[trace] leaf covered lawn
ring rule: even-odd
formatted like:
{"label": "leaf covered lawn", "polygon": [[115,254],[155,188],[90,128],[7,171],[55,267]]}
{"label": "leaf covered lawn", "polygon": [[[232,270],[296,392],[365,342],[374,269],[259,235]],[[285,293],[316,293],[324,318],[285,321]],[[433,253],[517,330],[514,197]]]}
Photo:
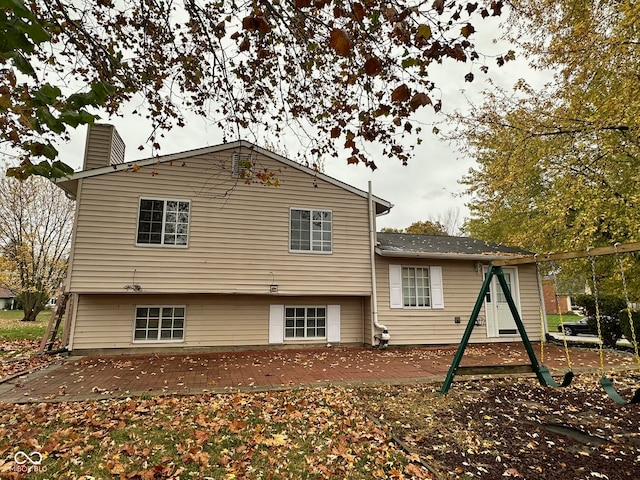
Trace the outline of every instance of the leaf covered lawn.
{"label": "leaf covered lawn", "polygon": [[[640,465],[640,409],[637,405],[617,406],[597,386],[597,374],[580,374],[568,389],[541,388],[533,378],[487,379],[479,381],[457,381],[447,396],[438,395],[439,384],[383,385],[354,388],[330,387],[259,393],[213,394],[76,402],[0,405],[0,476],[24,479],[24,474],[16,472],[15,453],[41,452],[43,472],[31,471],[28,478],[121,479],[190,478],[307,479],[437,478],[442,479],[501,478],[544,479],[637,479]],[[640,379],[635,373],[622,373],[612,377],[622,395],[630,395]]]}
{"label": "leaf covered lawn", "polygon": [[41,341],[37,339],[25,339],[9,340],[3,339],[0,343],[0,380],[21,373],[49,365],[60,358],[55,355],[45,354],[41,355],[37,353]]}
{"label": "leaf covered lawn", "polygon": [[43,457],[39,470],[32,466],[29,478],[48,478],[101,479],[208,478],[223,479],[246,478],[265,479],[294,478],[298,479],[433,478],[430,472],[395,444],[385,430],[366,418],[352,389],[318,388],[265,393],[161,397],[83,402],[47,403],[0,406],[0,475],[10,478],[25,478],[14,458],[17,452],[39,452]]}
{"label": "leaf covered lawn", "polygon": [[[513,477],[530,480],[640,479],[640,404],[620,406],[609,399],[598,385],[599,374],[580,373],[569,387],[556,389],[541,387],[533,378],[515,378],[474,381],[456,381],[446,397],[434,392],[439,385],[392,386],[360,389],[359,394],[363,401],[392,432],[395,437],[437,470],[442,478],[474,478],[497,479]],[[634,389],[640,387],[640,375],[627,372],[610,377],[624,398],[631,398]]]}

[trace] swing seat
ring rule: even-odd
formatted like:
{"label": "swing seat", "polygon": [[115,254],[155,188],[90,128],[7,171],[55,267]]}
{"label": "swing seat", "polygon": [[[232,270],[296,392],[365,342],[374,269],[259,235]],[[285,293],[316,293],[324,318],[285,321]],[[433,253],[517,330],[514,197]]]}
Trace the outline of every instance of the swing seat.
{"label": "swing seat", "polygon": [[552,376],[548,368],[540,363],[539,367],[539,371],[540,375],[544,381],[544,386],[555,388],[561,388],[566,387],[570,385],[574,377],[574,373],[571,371],[566,372],[562,381],[560,384],[555,381]]}
{"label": "swing seat", "polygon": [[630,401],[623,399],[618,393],[610,380],[607,377],[603,376],[600,379],[600,383],[603,388],[609,397],[618,404],[621,405],[640,403],[640,388],[638,388]]}

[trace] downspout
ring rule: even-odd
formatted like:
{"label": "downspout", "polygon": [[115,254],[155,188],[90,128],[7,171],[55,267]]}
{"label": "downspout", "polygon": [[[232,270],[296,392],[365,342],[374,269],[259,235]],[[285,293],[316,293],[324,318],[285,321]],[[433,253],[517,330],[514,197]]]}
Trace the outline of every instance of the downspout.
{"label": "downspout", "polygon": [[[70,315],[69,324],[65,323],[65,326],[69,325],[68,342],[65,346],[69,352],[73,351],[76,327],[77,315],[79,300],[79,294],[71,294],[71,283],[74,264],[75,250],[80,204],[81,193],[83,188],[83,180],[79,178],[75,199],[76,203],[75,205],[74,220],[72,228],[72,240],[65,282],[67,289],[71,296],[68,300],[71,311],[65,314]],[[85,149],[87,148],[85,144]]]}
{"label": "downspout", "polygon": [[390,339],[390,335],[386,326],[379,323],[378,318],[377,295],[377,286],[375,260],[376,233],[375,226],[375,218],[372,194],[372,182],[368,181],[368,196],[369,218],[370,250],[371,275],[372,283],[371,314],[373,322],[373,326],[378,329],[382,330],[383,333],[375,334],[374,338],[379,341],[377,346],[381,349],[385,349],[388,345]]}

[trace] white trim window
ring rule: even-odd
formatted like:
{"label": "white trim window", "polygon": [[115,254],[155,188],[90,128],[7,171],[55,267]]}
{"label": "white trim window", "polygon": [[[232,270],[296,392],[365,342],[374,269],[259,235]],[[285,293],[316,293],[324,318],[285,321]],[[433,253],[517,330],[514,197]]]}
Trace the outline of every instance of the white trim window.
{"label": "white trim window", "polygon": [[402,267],[402,274],[403,302],[403,307],[431,307],[431,301],[429,271],[429,267]]}
{"label": "white trim window", "polygon": [[327,335],[327,309],[323,306],[306,307],[302,306],[285,307],[284,325],[285,331],[284,339],[294,339],[325,338]]}
{"label": "white trim window", "polygon": [[[322,328],[321,322],[318,322],[318,309],[324,309],[324,306],[308,307],[288,306],[275,304],[270,306],[269,311],[269,344],[283,344],[285,341],[285,310],[289,319],[287,335],[294,335],[286,338],[287,341],[315,340],[324,342],[339,343],[341,340],[341,305],[326,305],[326,337],[306,337],[308,333],[321,334],[317,329]],[[315,323],[310,325],[309,318],[315,318]],[[310,307],[316,309],[315,312],[309,311]],[[295,311],[298,307],[302,311]],[[301,336],[295,336],[297,332]],[[299,325],[295,324],[299,321]]]}
{"label": "white trim window", "polygon": [[137,228],[136,245],[142,246],[152,245],[182,247],[186,247],[188,243],[188,237],[190,210],[190,201],[181,200],[159,199],[139,198],[139,211]]}
{"label": "white trim window", "polygon": [[411,266],[389,265],[390,303],[390,308],[425,308],[440,309],[444,308],[444,303],[442,279],[442,267],[436,266]]}
{"label": "white trim window", "polygon": [[332,253],[332,211],[328,210],[319,210],[290,208],[290,251],[296,252]]}
{"label": "white trim window", "polygon": [[186,310],[185,306],[136,306],[134,326],[134,342],[178,342],[184,340],[185,317]]}

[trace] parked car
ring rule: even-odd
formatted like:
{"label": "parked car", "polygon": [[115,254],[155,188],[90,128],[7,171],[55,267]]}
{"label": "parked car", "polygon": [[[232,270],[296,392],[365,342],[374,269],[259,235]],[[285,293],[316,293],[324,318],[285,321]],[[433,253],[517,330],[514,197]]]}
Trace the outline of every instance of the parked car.
{"label": "parked car", "polygon": [[[582,334],[597,334],[597,332],[590,327],[589,323],[590,317],[582,317],[579,321],[573,322],[563,322],[564,327],[565,335],[570,336]],[[604,315],[599,318],[603,324],[605,323],[609,324],[612,322],[618,322],[614,317],[604,316]],[[558,332],[562,332],[562,325],[558,325],[557,328]]]}
{"label": "parked car", "polygon": [[588,323],[589,317],[582,317],[579,321],[571,322],[563,322],[563,324],[559,324],[557,328],[559,332],[562,332],[563,325],[565,334],[565,335],[570,336],[581,334],[589,334],[593,333]]}

